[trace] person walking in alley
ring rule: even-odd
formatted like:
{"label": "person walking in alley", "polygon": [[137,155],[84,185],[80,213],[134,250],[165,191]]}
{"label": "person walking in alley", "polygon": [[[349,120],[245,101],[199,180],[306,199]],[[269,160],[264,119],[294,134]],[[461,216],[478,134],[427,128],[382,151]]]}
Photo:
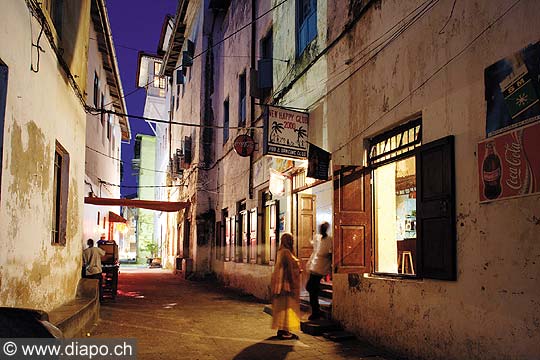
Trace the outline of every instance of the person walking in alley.
{"label": "person walking in alley", "polygon": [[319,230],[320,234],[315,237],[313,247],[314,248],[307,267],[310,272],[310,276],[306,285],[306,289],[309,295],[312,312],[308,320],[316,320],[321,318],[321,315],[319,301],[320,283],[322,278],[331,272],[332,258],[332,239],[328,234],[329,222],[324,222],[320,225]]}
{"label": "person walking in alley", "polygon": [[277,334],[278,338],[283,339],[297,339],[297,335],[290,333],[300,329],[300,307],[299,303],[300,287],[300,265],[299,260],[293,253],[293,236],[289,233],[284,233],[280,239],[280,246],[277,255],[271,282],[272,298],[272,312],[273,310],[272,325],[272,329],[278,329]]}
{"label": "person walking in alley", "polygon": [[88,248],[83,251],[83,264],[85,271],[85,277],[88,278],[99,279],[99,296],[101,302],[103,300],[102,287],[102,270],[101,257],[105,255],[105,251],[98,247],[94,247],[94,239],[88,239],[87,242]]}

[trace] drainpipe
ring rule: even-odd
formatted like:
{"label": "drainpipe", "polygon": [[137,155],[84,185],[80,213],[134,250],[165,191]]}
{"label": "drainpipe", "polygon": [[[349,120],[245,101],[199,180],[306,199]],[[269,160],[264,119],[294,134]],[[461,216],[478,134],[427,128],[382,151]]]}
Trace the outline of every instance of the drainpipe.
{"label": "drainpipe", "polygon": [[[250,56],[251,64],[250,63],[251,69],[255,69],[256,65],[256,36],[257,32],[256,23],[256,16],[257,10],[256,8],[257,0],[252,0],[251,5],[251,52]],[[250,121],[251,125],[250,135],[253,139],[254,136],[255,114],[255,97],[250,95]],[[249,158],[249,195],[249,199],[253,199],[254,195],[253,180],[253,152]],[[250,93],[254,93],[251,90]],[[250,83],[251,85],[251,78]]]}

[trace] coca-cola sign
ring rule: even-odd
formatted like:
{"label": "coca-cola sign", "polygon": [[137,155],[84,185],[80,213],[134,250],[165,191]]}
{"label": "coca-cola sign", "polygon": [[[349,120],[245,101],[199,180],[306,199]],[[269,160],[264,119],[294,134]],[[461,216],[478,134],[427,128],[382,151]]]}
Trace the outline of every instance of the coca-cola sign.
{"label": "coca-cola sign", "polygon": [[540,193],[540,140],[540,121],[533,124],[486,139],[478,144],[478,158],[480,202]]}

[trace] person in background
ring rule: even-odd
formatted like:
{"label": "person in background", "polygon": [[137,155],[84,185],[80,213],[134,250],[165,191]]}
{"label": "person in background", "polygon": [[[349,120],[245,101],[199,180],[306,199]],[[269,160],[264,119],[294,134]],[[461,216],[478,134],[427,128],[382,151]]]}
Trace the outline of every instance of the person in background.
{"label": "person in background", "polygon": [[280,339],[298,339],[297,335],[290,333],[300,329],[300,306],[299,302],[300,292],[300,265],[299,260],[293,253],[293,236],[289,233],[284,233],[280,239],[280,246],[277,255],[271,282],[272,298],[272,329],[278,329],[277,336]]}
{"label": "person in background", "polygon": [[103,300],[102,285],[102,269],[101,258],[106,252],[98,247],[94,247],[94,239],[88,239],[87,242],[88,248],[83,251],[83,265],[85,269],[85,278],[99,279],[99,297],[101,302]]}
{"label": "person in background", "polygon": [[329,222],[324,222],[320,225],[319,230],[320,234],[315,237],[313,245],[314,249],[307,266],[310,273],[306,288],[309,294],[312,313],[309,317],[309,320],[316,320],[321,318],[319,299],[320,285],[321,279],[331,272],[332,260],[332,247],[333,243],[332,239],[328,234]]}
{"label": "person in background", "polygon": [[97,246],[102,245],[107,243],[106,237],[104,233],[102,233],[100,237],[100,240],[96,243],[99,245]]}

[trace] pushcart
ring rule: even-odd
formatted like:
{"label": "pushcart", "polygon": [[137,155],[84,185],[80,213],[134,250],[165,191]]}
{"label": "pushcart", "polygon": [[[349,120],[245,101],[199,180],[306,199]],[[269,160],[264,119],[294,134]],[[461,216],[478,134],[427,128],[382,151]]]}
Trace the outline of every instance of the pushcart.
{"label": "pushcart", "polygon": [[105,255],[101,257],[103,278],[102,285],[102,293],[104,298],[109,298],[115,300],[117,294],[118,276],[119,270],[118,249],[118,245],[114,242],[108,242],[97,245],[105,251]]}

